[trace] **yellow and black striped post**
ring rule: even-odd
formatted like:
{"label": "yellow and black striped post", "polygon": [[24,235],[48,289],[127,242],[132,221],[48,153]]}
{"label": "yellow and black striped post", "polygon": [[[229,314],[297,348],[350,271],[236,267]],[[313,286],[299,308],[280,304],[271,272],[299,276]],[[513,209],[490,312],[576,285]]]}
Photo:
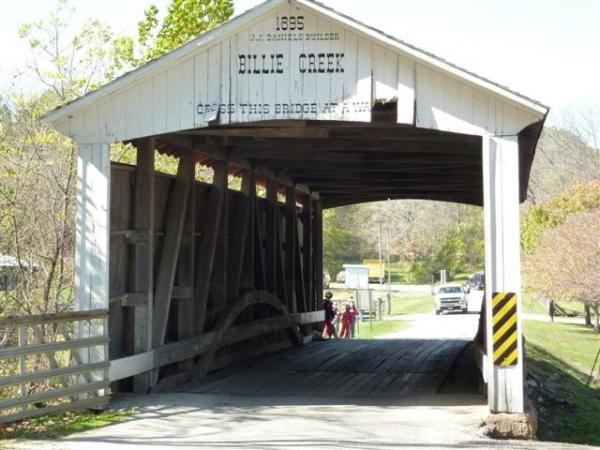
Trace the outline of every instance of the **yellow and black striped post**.
{"label": "yellow and black striped post", "polygon": [[515,293],[509,292],[498,292],[493,294],[492,301],[493,350],[493,361],[494,365],[504,367],[517,365],[518,360],[517,308],[517,297]]}

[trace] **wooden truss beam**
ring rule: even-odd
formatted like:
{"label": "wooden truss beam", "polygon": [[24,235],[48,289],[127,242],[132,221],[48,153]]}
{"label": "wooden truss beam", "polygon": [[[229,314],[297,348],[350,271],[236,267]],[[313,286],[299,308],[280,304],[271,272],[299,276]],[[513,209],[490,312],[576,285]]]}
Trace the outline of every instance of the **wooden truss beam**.
{"label": "wooden truss beam", "polygon": [[167,203],[166,228],[158,269],[154,301],[153,340],[153,346],[159,346],[164,343],[168,321],[174,283],[189,198],[194,179],[194,165],[191,153],[183,153],[180,157],[176,179]]}
{"label": "wooden truss beam", "polygon": [[213,186],[209,197],[208,204],[204,210],[203,218],[204,226],[201,243],[199,247],[195,278],[196,280],[194,306],[195,307],[194,318],[196,326],[195,335],[201,334],[204,330],[207,320],[207,307],[216,249],[218,236],[220,230],[224,199],[227,188],[227,180],[228,166],[225,161],[219,161],[215,163],[214,170]]}

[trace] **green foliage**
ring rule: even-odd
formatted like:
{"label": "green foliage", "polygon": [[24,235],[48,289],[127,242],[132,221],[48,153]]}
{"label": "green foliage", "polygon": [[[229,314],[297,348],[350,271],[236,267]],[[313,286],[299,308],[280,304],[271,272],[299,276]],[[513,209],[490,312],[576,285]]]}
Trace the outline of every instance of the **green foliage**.
{"label": "green foliage", "polygon": [[523,216],[521,227],[521,246],[526,253],[531,253],[538,245],[544,231],[564,223],[566,219],[569,215],[580,211],[589,210],[600,208],[600,181],[597,180],[586,183],[576,183],[571,188],[547,201],[530,207]]}
{"label": "green foliage", "polygon": [[27,439],[36,440],[63,437],[74,433],[96,428],[123,421],[138,411],[132,407],[131,409],[111,410],[99,413],[91,412],[81,413],[67,413],[58,416],[54,415],[29,419],[13,424],[8,425],[0,430],[0,439]]}
{"label": "green foliage", "polygon": [[[379,249],[379,230],[381,225],[381,244],[384,260],[387,259],[388,235],[392,267],[393,281],[412,284],[430,283],[431,275],[444,268],[452,274],[459,272],[473,272],[482,268],[484,261],[483,253],[484,247],[482,209],[474,206],[411,200],[394,201],[363,204],[337,208],[335,214],[335,226],[330,226],[324,231],[325,247],[331,250],[337,249],[328,240],[337,238],[336,234],[342,230],[344,235],[338,237],[344,242],[351,241],[352,245],[334,255],[330,250],[326,267],[333,266],[336,270],[344,263],[360,262],[364,259],[377,258]],[[333,277],[333,270],[329,269]]]}
{"label": "green foliage", "polygon": [[11,115],[4,117],[2,124],[3,135],[0,144],[0,217],[0,254],[13,256],[24,264],[17,271],[18,284],[9,294],[3,306],[6,313],[47,313],[65,309],[73,299],[70,294],[73,279],[72,266],[74,227],[75,150],[71,141],[38,120],[39,116],[54,102],[55,94],[43,95],[35,97],[14,96]]}
{"label": "green foliage", "polygon": [[23,24],[19,30],[20,37],[27,41],[33,55],[28,65],[35,78],[49,90],[43,95],[51,95],[53,102],[45,108],[50,109],[87,93],[95,89],[131,68],[134,54],[134,40],[126,36],[115,36],[111,28],[105,23],[92,19],[79,30],[72,30],[74,10],[66,0],[61,0],[56,10],[49,13],[45,20]]}
{"label": "green foliage", "polygon": [[354,256],[355,248],[353,244],[354,237],[351,232],[342,221],[339,216],[340,214],[339,209],[329,209],[323,211],[323,239],[324,243],[323,256],[324,269],[328,270],[333,278],[342,267],[343,263],[351,261]]}
{"label": "green foliage", "polygon": [[409,262],[409,269],[407,273],[405,282],[411,284],[419,284],[430,283],[432,273],[437,277],[440,270],[447,269],[449,277],[453,278],[456,274],[466,272],[473,272],[483,267],[484,263],[484,241],[481,210],[474,210],[453,227],[446,229],[440,237],[433,243],[430,253],[422,255]]}
{"label": "green foliage", "polygon": [[138,23],[138,41],[140,45],[141,61],[142,63],[158,57],[188,42],[192,39],[228,20],[233,13],[233,0],[172,0],[168,7],[166,16],[161,23],[159,19],[159,9],[154,5],[150,6],[144,13],[144,19]]}

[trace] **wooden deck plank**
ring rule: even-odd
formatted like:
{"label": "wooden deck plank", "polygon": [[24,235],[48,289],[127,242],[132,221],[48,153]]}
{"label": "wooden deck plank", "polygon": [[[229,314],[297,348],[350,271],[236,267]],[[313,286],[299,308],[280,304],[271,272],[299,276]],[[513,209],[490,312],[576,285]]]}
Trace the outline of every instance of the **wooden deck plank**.
{"label": "wooden deck plank", "polygon": [[316,342],[255,360],[207,377],[204,381],[185,388],[189,392],[213,394],[226,394],[260,396],[309,396],[342,398],[353,397],[383,397],[392,399],[424,394],[434,394],[450,369],[456,357],[466,343],[465,341],[430,341],[414,339],[410,340],[337,340]]}

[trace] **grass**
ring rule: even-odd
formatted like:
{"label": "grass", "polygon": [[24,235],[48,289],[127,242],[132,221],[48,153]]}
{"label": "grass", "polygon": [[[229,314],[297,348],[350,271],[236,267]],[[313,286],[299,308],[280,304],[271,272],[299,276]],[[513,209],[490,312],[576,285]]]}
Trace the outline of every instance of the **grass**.
{"label": "grass", "polygon": [[[524,313],[530,313],[548,315],[548,307],[542,302],[533,298],[525,293],[523,296],[522,308]],[[584,311],[583,304],[574,302],[561,302],[556,304],[556,316],[561,316],[563,311],[570,314],[579,315],[583,315]]]}
{"label": "grass", "polygon": [[[104,426],[124,420],[137,411],[133,407],[132,409],[112,410],[100,412],[83,412],[77,413],[71,412],[60,415],[51,415],[28,419],[12,424],[4,425],[0,425],[0,440],[12,439],[33,440],[59,438],[73,433],[80,432]],[[4,445],[0,443],[0,449]]]}
{"label": "grass", "polygon": [[392,298],[391,311],[392,315],[427,313],[433,311],[434,307],[434,298],[431,294],[411,293],[393,293]]}
{"label": "grass", "polygon": [[545,305],[527,295],[523,295],[522,307],[522,311],[526,313],[540,314],[547,315],[548,311]]}
{"label": "grass", "polygon": [[530,397],[538,409],[539,417],[539,429],[538,434],[541,439],[594,445],[600,445],[600,385],[598,379],[587,388],[586,384],[596,353],[600,347],[600,334],[582,325],[525,321],[526,350],[527,368],[530,375],[539,383],[530,393]]}
{"label": "grass", "polygon": [[576,324],[554,323],[535,321],[524,321],[524,330],[527,341],[542,348],[546,349],[556,357],[564,360],[579,370],[588,374],[592,367],[597,351],[600,347],[600,333],[596,333],[590,328]]}
{"label": "grass", "polygon": [[375,339],[391,333],[401,331],[410,327],[411,323],[410,321],[391,320],[386,320],[382,321],[372,321],[372,331],[369,321],[358,322],[356,331],[355,338],[362,339]]}
{"label": "grass", "polygon": [[[415,314],[431,312],[434,307],[434,298],[431,294],[413,293],[406,293],[392,292],[391,315]],[[332,293],[334,302],[340,302],[341,308],[351,297],[355,295],[355,291],[340,289],[328,289]],[[372,301],[373,309],[377,309],[377,298],[379,295],[379,291],[374,291],[372,295]],[[388,295],[386,290],[381,294],[384,298]]]}

